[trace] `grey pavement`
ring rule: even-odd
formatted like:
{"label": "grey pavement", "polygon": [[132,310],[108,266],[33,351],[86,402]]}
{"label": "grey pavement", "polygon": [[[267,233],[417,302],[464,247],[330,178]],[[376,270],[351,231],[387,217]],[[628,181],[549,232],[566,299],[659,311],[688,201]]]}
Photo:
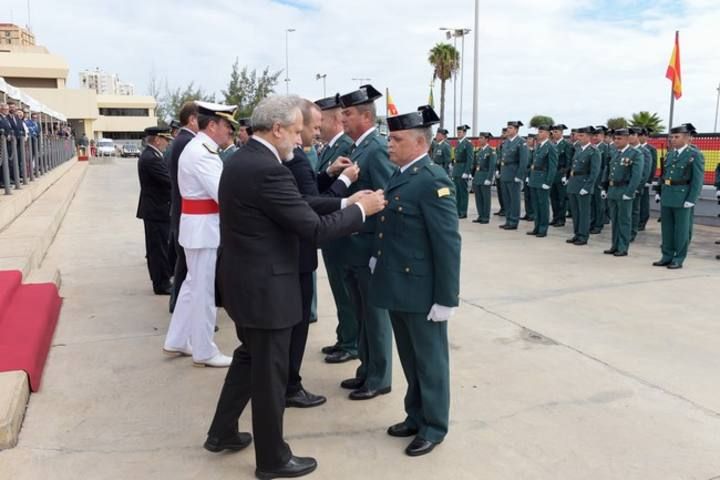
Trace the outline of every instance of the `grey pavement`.
{"label": "grey pavement", "polygon": [[[462,306],[450,324],[452,383],[451,427],[447,439],[430,455],[413,459],[402,454],[407,441],[386,436],[386,427],[403,419],[402,401],[405,383],[396,359],[392,394],[366,402],[351,402],[337,383],[352,374],[356,364],[325,365],[318,349],[334,340],[334,310],[323,269],[319,270],[319,323],[312,325],[303,372],[307,389],[329,396],[327,405],[309,410],[288,409],[285,416],[286,437],[295,454],[316,456],[320,467],[309,479],[599,479],[707,480],[720,478],[720,362],[716,296],[720,265],[714,258],[719,229],[698,226],[685,268],[676,272],[650,266],[659,256],[659,224],[652,221],[624,259],[601,254],[608,247],[609,229],[582,248],[564,243],[571,228],[553,229],[544,240],[526,236],[527,222],[516,232],[498,230],[496,216],[489,226],[463,221]],[[134,219],[137,196],[135,160],[111,159],[91,165],[45,261],[61,268],[65,301],[40,393],[32,394],[18,447],[0,453],[0,479],[245,479],[254,476],[253,449],[233,454],[212,454],[201,449],[225,371],[193,368],[188,358],[168,359],[160,352],[168,323],[167,298],[153,296],[145,264],[141,221]],[[222,314],[216,340],[228,355],[237,344],[231,321]],[[249,429],[249,410],[241,421],[241,429]]]}

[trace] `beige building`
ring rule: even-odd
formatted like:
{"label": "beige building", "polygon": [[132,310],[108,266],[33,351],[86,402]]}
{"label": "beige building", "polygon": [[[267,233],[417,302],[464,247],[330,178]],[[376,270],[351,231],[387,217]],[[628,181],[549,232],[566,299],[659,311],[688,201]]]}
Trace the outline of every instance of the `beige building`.
{"label": "beige building", "polygon": [[0,23],[0,46],[6,45],[25,46],[31,46],[35,45],[35,38],[31,31],[25,28],[12,24],[4,23]]}
{"label": "beige building", "polygon": [[69,71],[68,63],[61,57],[50,53],[45,47],[33,45],[24,46],[0,44],[0,75],[9,84],[19,89],[58,112],[64,114],[76,135],[86,134],[91,138],[111,138],[117,140],[139,139],[146,127],[158,125],[155,115],[156,100],[152,97],[132,95],[102,95],[88,88],[74,89],[65,87]]}

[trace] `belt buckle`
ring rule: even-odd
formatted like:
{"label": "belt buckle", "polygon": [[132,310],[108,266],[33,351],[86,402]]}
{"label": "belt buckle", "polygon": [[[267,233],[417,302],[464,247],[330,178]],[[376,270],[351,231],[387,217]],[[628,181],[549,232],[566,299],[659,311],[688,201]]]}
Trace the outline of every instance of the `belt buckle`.
{"label": "belt buckle", "polygon": [[672,183],[670,179],[668,179],[664,181],[664,184],[670,186]]}
{"label": "belt buckle", "polygon": [[614,186],[614,181],[610,181],[609,184],[610,186]]}
{"label": "belt buckle", "polygon": [[573,171],[572,170],[570,175],[571,177],[575,176],[575,172]]}
{"label": "belt buckle", "polygon": [[533,164],[531,167],[531,171],[534,171],[535,167]]}

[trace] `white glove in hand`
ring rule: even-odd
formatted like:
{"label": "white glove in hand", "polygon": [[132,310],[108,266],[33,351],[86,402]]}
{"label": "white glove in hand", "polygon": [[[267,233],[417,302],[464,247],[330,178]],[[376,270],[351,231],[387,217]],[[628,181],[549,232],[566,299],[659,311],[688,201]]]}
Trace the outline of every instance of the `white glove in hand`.
{"label": "white glove in hand", "polygon": [[486,186],[490,186],[492,182],[490,180],[486,180],[482,183]]}
{"label": "white glove in hand", "polygon": [[544,190],[549,190],[551,188],[550,185],[544,184],[542,186],[543,191]]}
{"label": "white glove in hand", "polygon": [[427,319],[434,322],[441,322],[448,321],[451,316],[455,313],[457,307],[448,307],[436,304],[433,304],[430,311],[427,316]]}
{"label": "white glove in hand", "polygon": [[472,178],[470,174],[468,173],[466,173],[462,175],[462,178],[467,180],[468,179]]}
{"label": "white glove in hand", "polygon": [[564,185],[562,186],[566,186],[568,183],[567,177],[563,176],[561,180],[561,183]]}
{"label": "white glove in hand", "polygon": [[583,196],[588,194],[589,192],[587,190],[583,189],[582,188],[579,192],[580,195]]}
{"label": "white glove in hand", "polygon": [[683,205],[683,208],[691,208],[695,206],[695,204],[694,203],[685,201]]}
{"label": "white glove in hand", "polygon": [[655,197],[655,202],[658,203],[660,202],[661,198],[660,194],[656,194]]}
{"label": "white glove in hand", "polygon": [[372,275],[373,273],[377,263],[377,258],[375,257],[371,257],[369,260],[369,268],[371,272]]}
{"label": "white glove in hand", "polygon": [[720,190],[717,190],[716,193],[716,198],[720,198]]}
{"label": "white glove in hand", "polygon": [[652,186],[652,184],[650,183],[645,183],[645,187],[647,188]]}
{"label": "white glove in hand", "polygon": [[522,183],[522,180],[520,178],[516,177],[515,176],[514,181],[518,183]]}
{"label": "white glove in hand", "polygon": [[498,170],[495,174],[495,178],[499,179],[501,178],[501,174]]}
{"label": "white glove in hand", "polygon": [[624,200],[632,200],[632,197],[628,196],[624,194],[622,196],[623,201]]}
{"label": "white glove in hand", "polygon": [[607,192],[604,190],[602,190],[601,193],[601,197],[603,200],[607,199]]}
{"label": "white glove in hand", "polygon": [[525,182],[528,183],[529,183],[529,177],[526,177]]}

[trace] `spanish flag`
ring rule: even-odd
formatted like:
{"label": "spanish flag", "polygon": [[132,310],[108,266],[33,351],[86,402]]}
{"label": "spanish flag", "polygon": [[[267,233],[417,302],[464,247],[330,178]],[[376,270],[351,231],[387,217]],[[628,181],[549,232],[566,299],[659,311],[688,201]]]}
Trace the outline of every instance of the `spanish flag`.
{"label": "spanish flag", "polygon": [[396,106],[392,98],[389,93],[389,89],[386,89],[387,112],[388,117],[389,116],[393,116],[398,115],[398,111]]}
{"label": "spanish flag", "polygon": [[682,95],[681,66],[680,59],[679,32],[676,31],[675,43],[669,63],[666,73],[666,78],[672,81],[672,90],[675,100],[680,99]]}
{"label": "spanish flag", "polygon": [[428,104],[434,109],[435,107],[434,102],[434,98],[433,89],[431,85],[430,89],[428,101]]}

